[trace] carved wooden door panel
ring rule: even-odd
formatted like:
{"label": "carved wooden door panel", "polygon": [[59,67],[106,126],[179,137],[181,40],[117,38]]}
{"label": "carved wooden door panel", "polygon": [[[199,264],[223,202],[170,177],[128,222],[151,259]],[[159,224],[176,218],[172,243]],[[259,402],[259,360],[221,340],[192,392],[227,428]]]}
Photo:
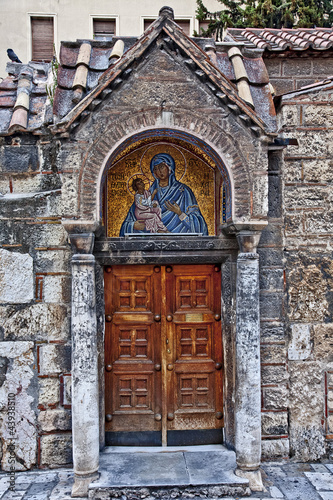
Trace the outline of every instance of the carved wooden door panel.
{"label": "carved wooden door panel", "polygon": [[178,443],[180,431],[217,430],[223,427],[222,366],[221,302],[221,281],[220,268],[209,265],[178,265],[166,268],[166,309],[168,349],[166,355],[168,443],[172,445]]}
{"label": "carved wooden door panel", "polygon": [[180,434],[195,432],[189,442],[197,443],[197,433],[210,431],[208,441],[212,439],[212,434],[223,427],[222,400],[222,345],[221,322],[221,283],[220,268],[209,265],[143,266],[114,266],[105,269],[105,297],[106,319],[105,356],[106,382],[106,444],[183,444]]}
{"label": "carved wooden door panel", "polygon": [[144,431],[152,432],[161,431],[161,419],[157,415],[161,415],[161,359],[160,322],[153,320],[160,308],[159,294],[158,294],[160,278],[151,266],[115,266],[106,269],[105,290],[106,323],[105,352],[106,384],[106,431],[121,433]]}

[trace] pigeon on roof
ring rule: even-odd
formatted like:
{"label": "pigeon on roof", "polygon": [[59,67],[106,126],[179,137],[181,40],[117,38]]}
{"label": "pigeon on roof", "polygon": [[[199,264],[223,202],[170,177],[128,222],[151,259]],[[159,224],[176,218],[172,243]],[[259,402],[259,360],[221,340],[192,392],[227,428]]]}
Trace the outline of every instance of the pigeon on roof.
{"label": "pigeon on roof", "polygon": [[19,63],[23,63],[22,62],[11,48],[8,48],[7,50],[7,54],[9,58],[10,60],[11,58],[11,61]]}

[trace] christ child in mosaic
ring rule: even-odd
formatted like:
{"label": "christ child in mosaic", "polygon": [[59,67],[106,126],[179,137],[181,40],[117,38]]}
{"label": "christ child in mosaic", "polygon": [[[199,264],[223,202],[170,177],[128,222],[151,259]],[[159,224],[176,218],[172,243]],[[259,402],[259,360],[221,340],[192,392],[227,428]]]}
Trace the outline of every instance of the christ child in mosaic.
{"label": "christ child in mosaic", "polygon": [[157,188],[151,193],[145,189],[145,185],[141,178],[134,178],[132,184],[132,188],[135,193],[134,199],[135,207],[135,216],[137,220],[145,224],[146,231],[153,233],[161,233],[168,232],[166,226],[162,223],[161,216],[161,209],[157,201],[153,201],[157,192]]}

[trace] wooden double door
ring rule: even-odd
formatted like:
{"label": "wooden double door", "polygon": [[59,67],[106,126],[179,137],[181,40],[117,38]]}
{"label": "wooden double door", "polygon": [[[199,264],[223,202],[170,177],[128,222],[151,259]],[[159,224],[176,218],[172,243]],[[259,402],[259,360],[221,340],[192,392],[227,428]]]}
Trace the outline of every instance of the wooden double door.
{"label": "wooden double door", "polygon": [[105,301],[106,317],[105,364],[106,444],[121,445],[177,445],[222,442],[223,412],[223,385],[221,307],[221,272],[219,266],[207,265],[130,265],[105,267]]}

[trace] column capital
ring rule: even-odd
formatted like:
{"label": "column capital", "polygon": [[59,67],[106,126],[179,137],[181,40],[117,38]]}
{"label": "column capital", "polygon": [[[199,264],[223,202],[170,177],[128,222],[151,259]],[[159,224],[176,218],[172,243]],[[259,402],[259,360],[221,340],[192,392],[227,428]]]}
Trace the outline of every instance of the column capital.
{"label": "column capital", "polygon": [[236,235],[239,247],[240,254],[256,254],[257,248],[261,235],[263,229],[267,226],[268,222],[266,221],[249,221],[247,222],[238,222],[232,223],[227,226],[223,228],[224,233],[228,235]]}
{"label": "column capital", "polygon": [[[257,248],[261,235],[261,231],[251,231],[243,230],[236,233],[236,237],[238,242],[240,255],[241,253],[245,259],[245,254],[251,255],[256,254]],[[247,257],[250,258],[252,257]]]}
{"label": "column capital", "polygon": [[62,226],[63,225],[68,234],[73,253],[75,255],[80,255],[81,258],[85,258],[83,256],[87,256],[92,254],[95,238],[95,233],[100,229],[100,225],[97,221],[77,220],[67,220],[62,222]]}

